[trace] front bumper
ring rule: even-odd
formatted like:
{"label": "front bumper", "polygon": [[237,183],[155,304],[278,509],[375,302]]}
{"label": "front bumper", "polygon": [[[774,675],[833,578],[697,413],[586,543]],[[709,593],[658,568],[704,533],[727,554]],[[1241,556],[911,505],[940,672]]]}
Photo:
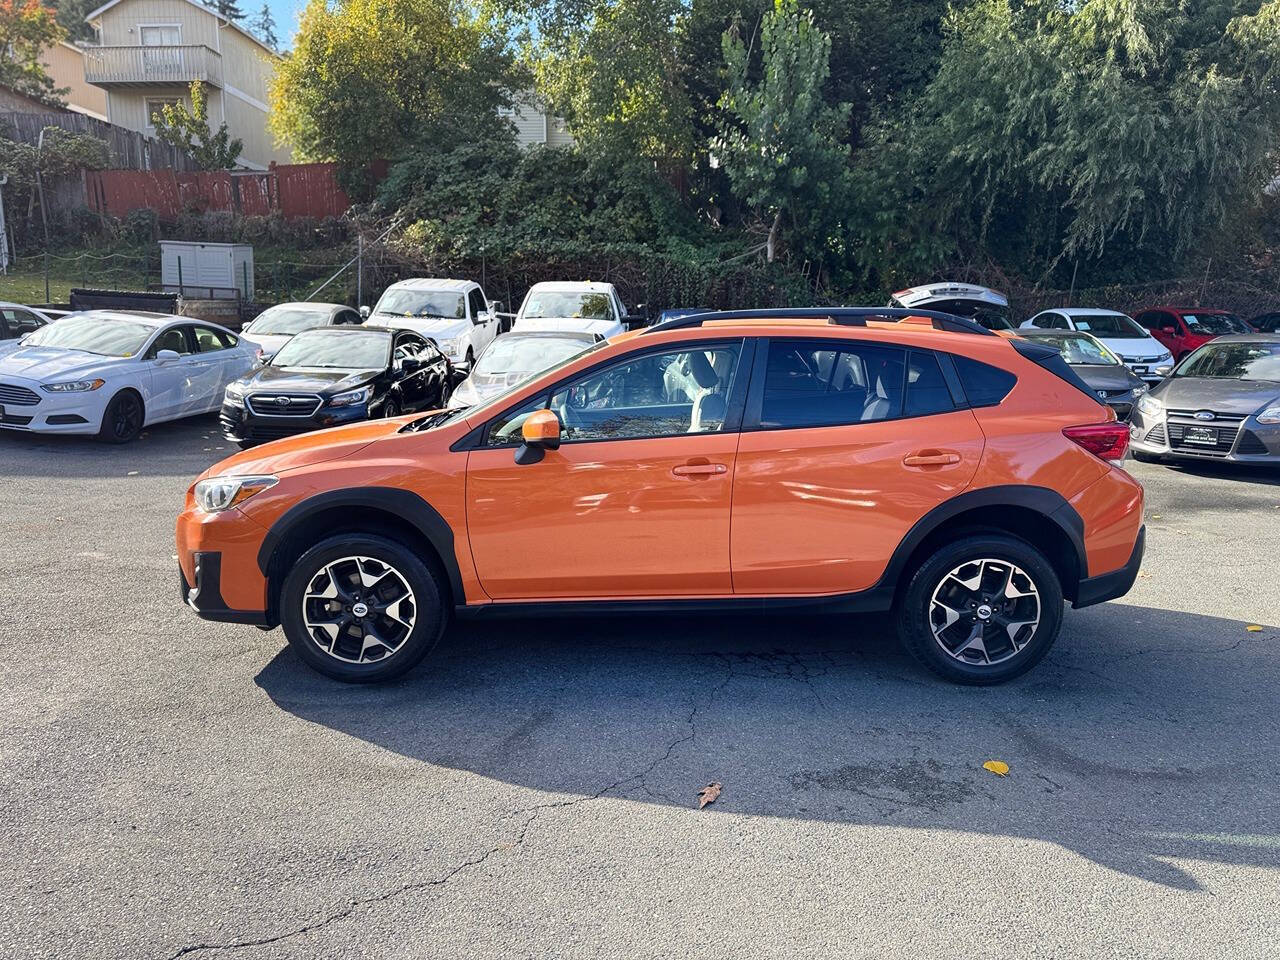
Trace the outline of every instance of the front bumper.
{"label": "front bumper", "polygon": [[265,611],[236,610],[228,607],[221,594],[221,553],[214,551],[196,551],[193,555],[195,575],[195,586],[189,584],[185,573],[179,564],[180,598],[203,619],[214,621],[256,625],[264,627],[271,626]]}
{"label": "front bumper", "polygon": [[267,416],[253,413],[248,407],[223,403],[218,417],[224,434],[229,439],[236,442],[269,441],[313,431],[359,422],[372,418],[367,404],[331,408],[326,406],[320,406],[315,413],[308,416]]}
{"label": "front bumper", "polygon": [[1141,526],[1130,557],[1123,567],[1105,574],[1084,579],[1079,582],[1076,598],[1073,603],[1074,609],[1092,605],[1123,596],[1129,592],[1137,578],[1145,550],[1145,526]]}
{"label": "front bumper", "polygon": [[1261,424],[1252,416],[1238,419],[1202,422],[1186,416],[1162,414],[1159,418],[1148,417],[1135,407],[1130,422],[1130,450],[1155,458],[1207,462],[1224,462],[1248,464],[1280,465],[1280,424]]}
{"label": "front bumper", "polygon": [[94,391],[52,394],[42,390],[39,383],[6,377],[5,386],[11,388],[0,401],[0,428],[25,432],[77,434],[96,434],[100,429],[106,404],[113,392],[108,384]]}

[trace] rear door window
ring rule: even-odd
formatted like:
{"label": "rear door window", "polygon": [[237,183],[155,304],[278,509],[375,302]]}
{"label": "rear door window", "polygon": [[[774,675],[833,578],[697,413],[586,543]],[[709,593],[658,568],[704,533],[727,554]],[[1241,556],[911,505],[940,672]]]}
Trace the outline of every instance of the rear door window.
{"label": "rear door window", "polygon": [[769,342],[759,420],[762,429],[784,429],[831,426],[893,419],[902,416],[906,351],[898,348],[840,342],[775,339]]}
{"label": "rear door window", "polygon": [[909,417],[925,416],[954,411],[955,404],[936,356],[929,352],[912,351],[908,365],[905,415]]}

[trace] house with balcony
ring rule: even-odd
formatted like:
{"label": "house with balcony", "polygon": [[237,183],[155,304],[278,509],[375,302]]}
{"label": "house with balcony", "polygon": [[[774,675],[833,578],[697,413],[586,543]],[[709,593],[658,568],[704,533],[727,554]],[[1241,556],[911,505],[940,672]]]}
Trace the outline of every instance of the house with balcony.
{"label": "house with balcony", "polygon": [[84,81],[106,92],[106,111],[108,122],[154,137],[154,118],[165,105],[181,101],[190,106],[189,87],[195,79],[204,82],[210,126],[215,129],[225,121],[231,136],[244,142],[239,164],[250,170],[265,170],[271,162],[288,163],[292,157],[288,148],[276,146],[268,125],[268,86],[280,55],[242,27],[195,0],[111,0],[86,17],[97,33],[98,44],[84,47]]}

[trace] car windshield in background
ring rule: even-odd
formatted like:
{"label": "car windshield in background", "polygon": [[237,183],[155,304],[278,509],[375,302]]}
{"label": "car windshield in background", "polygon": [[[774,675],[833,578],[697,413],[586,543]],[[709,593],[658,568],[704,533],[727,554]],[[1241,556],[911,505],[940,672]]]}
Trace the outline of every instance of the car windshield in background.
{"label": "car windshield in background", "polygon": [[1247,334],[1255,332],[1254,328],[1241,318],[1233,314],[1219,314],[1219,316],[1227,320],[1231,325],[1236,333],[1240,333]]}
{"label": "car windshield in background", "polygon": [[466,319],[465,299],[462,294],[454,292],[404,289],[387,291],[380,300],[376,308],[375,313],[406,317],[430,317],[452,319]]}
{"label": "car windshield in background", "polygon": [[1077,315],[1072,318],[1077,329],[1091,334],[1096,337],[1102,337],[1116,339],[1147,339],[1148,335],[1136,322],[1125,314],[1108,314]]}
{"label": "car windshield in background", "polygon": [[1210,343],[1199,349],[1185,365],[1176,371],[1175,376],[1258,381],[1280,381],[1280,343],[1237,342],[1233,343]]}
{"label": "car windshield in background", "polygon": [[390,334],[370,329],[363,332],[354,331],[316,330],[302,332],[286,343],[271,360],[271,366],[348,369],[372,369],[386,366],[391,342]]}
{"label": "car windshield in background", "polygon": [[1035,336],[1035,340],[1048,342],[1057,348],[1065,361],[1072,365],[1116,365],[1120,363],[1117,357],[1090,336],[1082,335],[1061,334],[1050,336]]}
{"label": "car windshield in background", "polygon": [[124,320],[68,316],[56,322],[48,324],[28,336],[23,342],[23,346],[57,347],[78,350],[99,355],[126,357],[132,356],[140,350],[155,330],[154,326]]}
{"label": "car windshield in background", "polygon": [[584,351],[590,344],[579,338],[525,337],[509,335],[496,339],[477,361],[474,372],[482,377],[516,373],[536,373]]}
{"label": "car windshield in background", "polygon": [[1226,314],[1193,314],[1187,313],[1182,316],[1189,329],[1193,332],[1199,334],[1226,335],[1238,332]]}
{"label": "car windshield in background", "polygon": [[522,314],[523,319],[555,318],[611,319],[610,297],[604,293],[539,292],[531,295]]}
{"label": "car windshield in background", "polygon": [[268,309],[260,315],[247,327],[245,332],[266,335],[293,335],[308,329],[326,325],[329,312],[282,306]]}

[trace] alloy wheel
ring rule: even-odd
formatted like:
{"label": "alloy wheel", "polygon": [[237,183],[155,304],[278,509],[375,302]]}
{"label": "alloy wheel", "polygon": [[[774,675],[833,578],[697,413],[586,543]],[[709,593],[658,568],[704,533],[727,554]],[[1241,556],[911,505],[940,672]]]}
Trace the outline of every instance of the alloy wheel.
{"label": "alloy wheel", "polygon": [[936,643],[949,656],[968,665],[992,665],[1004,662],[1018,655],[1034,637],[1041,615],[1040,593],[1034,581],[1022,568],[1006,560],[985,558],[962,563],[943,576],[932,594],[929,609],[929,623]]}
{"label": "alloy wheel", "polygon": [[132,436],[141,428],[141,408],[137,399],[130,394],[126,393],[115,404],[111,424],[112,432],[117,439],[124,439]]}
{"label": "alloy wheel", "polygon": [[328,562],[313,576],[303,596],[303,621],[312,640],[325,654],[347,663],[366,663],[386,660],[398,651],[413,631],[418,610],[414,594],[405,576],[385,561],[365,556],[350,556]]}

